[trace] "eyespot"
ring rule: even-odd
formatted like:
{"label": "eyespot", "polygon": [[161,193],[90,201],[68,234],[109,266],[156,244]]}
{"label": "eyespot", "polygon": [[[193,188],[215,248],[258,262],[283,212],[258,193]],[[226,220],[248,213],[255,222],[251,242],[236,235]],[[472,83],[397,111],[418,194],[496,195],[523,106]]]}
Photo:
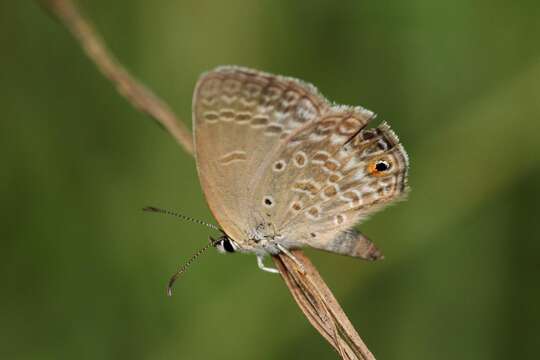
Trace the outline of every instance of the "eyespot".
{"label": "eyespot", "polygon": [[369,165],[368,167],[368,171],[371,175],[380,176],[384,175],[391,167],[391,163],[385,160],[377,160]]}
{"label": "eyespot", "polygon": [[390,168],[390,164],[386,161],[382,160],[380,160],[375,163],[375,169],[379,172],[385,171],[389,169]]}

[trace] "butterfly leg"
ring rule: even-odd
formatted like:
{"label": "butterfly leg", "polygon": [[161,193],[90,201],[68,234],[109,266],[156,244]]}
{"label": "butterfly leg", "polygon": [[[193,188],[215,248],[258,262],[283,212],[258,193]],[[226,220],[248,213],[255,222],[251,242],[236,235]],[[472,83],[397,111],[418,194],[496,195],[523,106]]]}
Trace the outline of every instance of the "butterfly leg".
{"label": "butterfly leg", "polygon": [[303,274],[305,274],[305,270],[303,265],[300,262],[290,251],[280,244],[276,244],[276,245],[280,251],[290,258],[298,267],[299,272],[300,272]]}
{"label": "butterfly leg", "polygon": [[257,255],[257,263],[259,268],[264,271],[272,273],[279,273],[279,271],[277,269],[269,267],[266,267],[263,262],[263,255]]}

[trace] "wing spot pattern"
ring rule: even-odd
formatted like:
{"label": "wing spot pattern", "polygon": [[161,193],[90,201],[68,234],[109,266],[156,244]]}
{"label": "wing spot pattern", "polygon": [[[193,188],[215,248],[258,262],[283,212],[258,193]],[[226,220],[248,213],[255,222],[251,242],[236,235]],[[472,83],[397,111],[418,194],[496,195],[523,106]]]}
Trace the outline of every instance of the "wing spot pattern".
{"label": "wing spot pattern", "polygon": [[203,116],[207,123],[214,123],[218,122],[219,118],[219,114],[217,112],[213,111],[207,111],[203,113]]}
{"label": "wing spot pattern", "polygon": [[266,116],[262,116],[258,115],[260,116],[255,116],[251,121],[251,127],[254,128],[261,128],[266,126],[268,122],[268,118]]}
{"label": "wing spot pattern", "polygon": [[340,196],[341,200],[342,200],[348,203],[351,208],[353,208],[360,205],[360,202],[362,198],[362,196],[359,191],[355,190],[349,190]]}
{"label": "wing spot pattern", "polygon": [[305,216],[311,219],[314,220],[319,219],[321,211],[319,207],[315,206],[313,206],[309,208],[305,214],[307,215]]}
{"label": "wing spot pattern", "polygon": [[221,82],[221,80],[216,78],[212,78],[203,82],[200,89],[200,95],[204,98],[208,98],[212,97],[216,95],[220,92]]}
{"label": "wing spot pattern", "polygon": [[342,214],[339,214],[334,217],[334,222],[336,225],[340,225],[344,223],[346,219],[346,216]]}
{"label": "wing spot pattern", "polygon": [[322,169],[322,170],[328,173],[334,173],[340,166],[340,164],[337,160],[333,159],[329,159],[324,162]]}
{"label": "wing spot pattern", "polygon": [[321,197],[323,200],[327,200],[337,195],[340,191],[339,186],[337,185],[328,185],[330,186],[326,186],[321,193]]}
{"label": "wing spot pattern", "polygon": [[283,92],[281,88],[274,86],[270,86],[264,90],[263,91],[261,102],[263,106],[273,106],[276,101],[279,100]]}
{"label": "wing spot pattern", "polygon": [[245,86],[243,90],[243,94],[246,99],[253,100],[259,97],[262,91],[262,86],[259,86],[261,85],[254,83],[250,82],[245,84]]}
{"label": "wing spot pattern", "polygon": [[293,156],[293,162],[297,168],[302,168],[308,163],[307,156],[304,151],[297,151]]}
{"label": "wing spot pattern", "polygon": [[227,78],[229,79],[224,80],[222,88],[223,92],[228,95],[231,96],[238,94],[238,93],[242,87],[242,82],[232,78]]}
{"label": "wing spot pattern", "polygon": [[241,161],[245,161],[247,160],[246,151],[235,150],[231,152],[226,154],[219,159],[219,162],[223,165],[228,165],[235,162]]}
{"label": "wing spot pattern", "polygon": [[235,119],[236,123],[240,125],[248,123],[251,119],[251,114],[248,112],[239,112],[238,114],[237,112]]}
{"label": "wing spot pattern", "polygon": [[265,130],[265,135],[271,136],[280,134],[283,130],[283,126],[279,124],[275,123],[271,123]]}
{"label": "wing spot pattern", "polygon": [[275,162],[273,166],[273,170],[276,172],[281,172],[285,170],[286,166],[286,162],[283,160],[279,160]]}
{"label": "wing spot pattern", "polygon": [[313,164],[321,165],[332,156],[331,155],[329,152],[322,150],[318,150],[314,155],[311,161],[312,161]]}
{"label": "wing spot pattern", "polygon": [[291,208],[296,212],[299,212],[303,207],[302,203],[298,201],[296,201],[291,204]]}
{"label": "wing spot pattern", "polygon": [[268,195],[263,198],[263,206],[269,208],[275,207],[274,206],[275,202],[272,196],[271,196]]}
{"label": "wing spot pattern", "polygon": [[227,122],[232,121],[235,117],[235,111],[231,109],[222,109],[220,112],[220,117],[222,121]]}
{"label": "wing spot pattern", "polygon": [[310,181],[299,181],[301,182],[296,182],[293,186],[293,191],[295,191],[310,195],[310,196],[314,196],[319,190],[319,189],[315,184]]}
{"label": "wing spot pattern", "polygon": [[331,174],[330,175],[327,180],[329,182],[327,183],[332,183],[334,184],[339,182],[343,177],[340,172],[335,172]]}

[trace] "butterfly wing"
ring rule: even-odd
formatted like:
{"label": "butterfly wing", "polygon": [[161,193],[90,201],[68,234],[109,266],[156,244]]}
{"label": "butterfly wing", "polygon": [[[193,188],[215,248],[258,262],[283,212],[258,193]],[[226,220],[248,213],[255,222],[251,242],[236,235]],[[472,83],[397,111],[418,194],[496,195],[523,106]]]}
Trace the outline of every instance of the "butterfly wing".
{"label": "butterfly wing", "polygon": [[272,75],[245,68],[227,66],[220,67],[201,76],[196,87],[193,100],[193,126],[197,167],[202,188],[210,208],[217,221],[227,234],[241,244],[251,226],[250,221],[253,209],[251,202],[254,184],[251,180],[269,154],[273,153],[295,130],[315,121],[330,107],[327,101],[310,85],[291,78]]}
{"label": "butterfly wing", "polygon": [[351,228],[362,219],[403,196],[407,191],[407,175],[408,161],[406,153],[395,134],[385,122],[373,130],[365,128],[373,114],[361,108],[335,107],[316,121],[297,130],[270,156],[255,178],[265,181],[251,181],[256,188],[252,195],[251,203],[261,203],[261,199],[272,198],[272,206],[266,206],[265,213],[288,247],[307,246],[353,256],[364,257],[369,241],[361,235],[351,232]]}

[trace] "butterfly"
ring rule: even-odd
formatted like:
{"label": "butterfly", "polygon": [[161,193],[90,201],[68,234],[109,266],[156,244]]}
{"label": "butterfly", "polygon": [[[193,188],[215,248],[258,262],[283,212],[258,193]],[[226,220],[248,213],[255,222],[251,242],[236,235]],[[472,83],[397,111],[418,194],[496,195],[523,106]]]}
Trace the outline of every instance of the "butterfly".
{"label": "butterfly", "polygon": [[288,250],[307,247],[374,261],[382,256],[372,242],[354,228],[359,222],[388,204],[404,198],[409,189],[407,183],[408,157],[397,136],[385,122],[373,128],[366,128],[375,117],[374,113],[363,108],[332,104],[312,85],[296,79],[236,66],[221,66],[202,75],[198,81],[193,95],[193,122],[196,162],[200,183],[210,209],[220,226],[224,235],[213,244],[222,252],[255,253],[260,268],[273,273],[277,270],[263,266],[264,255],[283,253],[293,256]]}

